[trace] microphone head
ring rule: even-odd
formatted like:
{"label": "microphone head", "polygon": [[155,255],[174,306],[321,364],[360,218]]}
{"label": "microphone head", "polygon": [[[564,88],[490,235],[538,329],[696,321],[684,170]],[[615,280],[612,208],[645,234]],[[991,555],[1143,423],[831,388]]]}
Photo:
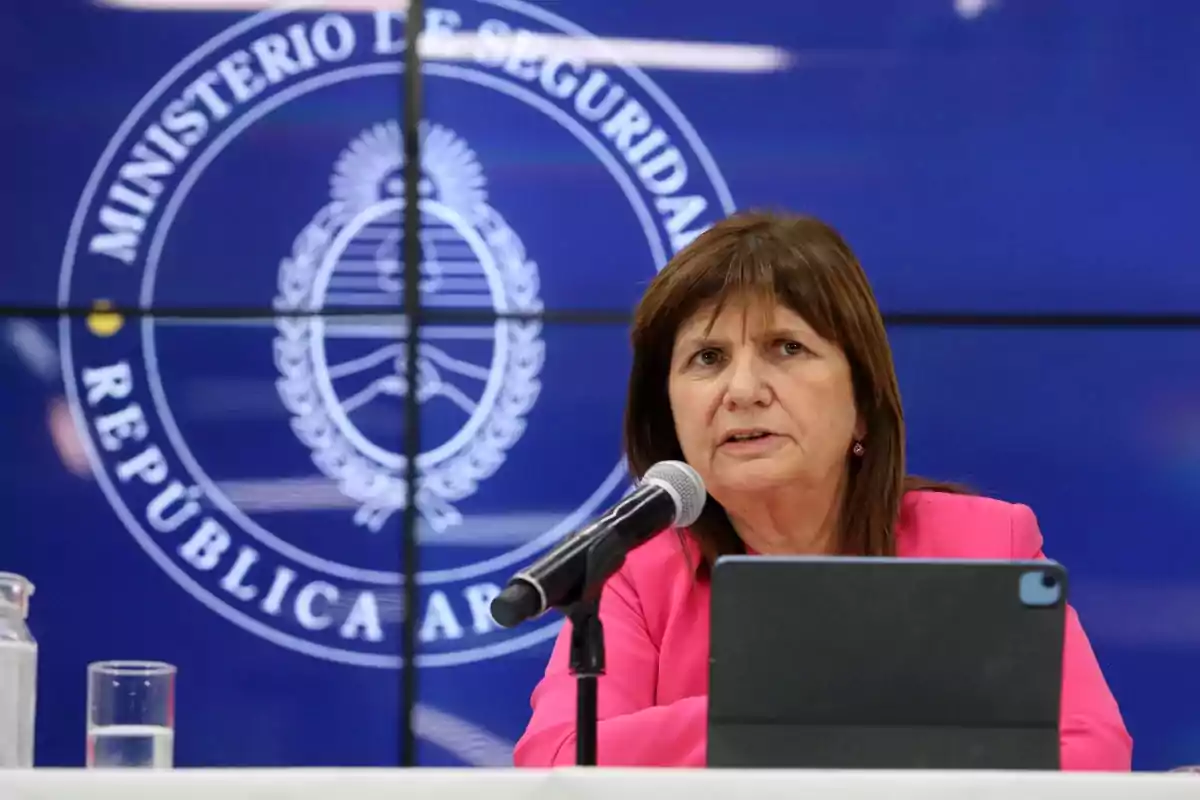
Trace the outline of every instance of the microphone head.
{"label": "microphone head", "polygon": [[514,579],[495,597],[490,605],[490,610],[493,620],[502,627],[511,628],[530,618],[537,616],[542,611],[539,592],[525,580]]}
{"label": "microphone head", "polygon": [[673,499],[676,511],[674,525],[681,527],[689,526],[697,520],[706,502],[707,496],[703,481],[695,470],[687,464],[680,461],[669,460],[658,462],[649,468],[641,480],[643,484],[650,483],[663,488]]}

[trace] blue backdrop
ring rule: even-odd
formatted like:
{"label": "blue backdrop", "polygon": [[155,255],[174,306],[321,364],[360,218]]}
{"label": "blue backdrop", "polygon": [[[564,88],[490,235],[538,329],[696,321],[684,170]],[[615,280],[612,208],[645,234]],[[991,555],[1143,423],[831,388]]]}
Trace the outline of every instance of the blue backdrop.
{"label": "blue backdrop", "polygon": [[[657,0],[630,12],[608,3],[534,4],[505,0],[449,0],[430,5],[427,28],[452,34],[423,69],[422,304],[467,316],[434,318],[419,341],[422,469],[416,722],[422,765],[505,763],[557,622],[501,632],[488,620],[486,603],[507,576],[627,487],[617,449],[628,350],[623,322],[557,321],[570,310],[627,314],[650,275],[696,232],[735,207],[780,206],[815,213],[839,227],[861,255],[887,313],[1048,315],[1003,327],[933,317],[890,329],[909,419],[912,468],[1034,506],[1052,555],[1072,570],[1074,598],[1136,740],[1135,765],[1153,770],[1200,760],[1200,544],[1200,326],[1061,326],[1055,314],[1200,315],[1190,198],[1200,178],[1199,62],[1191,45],[1200,10],[1179,3],[1152,15],[1124,2],[956,4],[949,1],[832,3],[750,0],[737,6]],[[400,747],[401,532],[405,319],[380,314],[401,304],[403,20],[392,15],[136,13],[59,0],[0,9],[4,174],[0,316],[0,502],[7,515],[0,564],[36,580],[33,625],[42,645],[38,763],[82,763],[85,663],[99,658],[157,658],[179,664],[177,763],[184,765],[397,764]],[[580,63],[544,52],[545,34],[691,42],[672,64]],[[492,320],[491,311],[545,311],[555,320]],[[154,309],[145,319],[103,314],[104,303]],[[45,314],[56,307],[100,310],[58,319]],[[272,311],[328,312],[326,317],[278,318]]]}

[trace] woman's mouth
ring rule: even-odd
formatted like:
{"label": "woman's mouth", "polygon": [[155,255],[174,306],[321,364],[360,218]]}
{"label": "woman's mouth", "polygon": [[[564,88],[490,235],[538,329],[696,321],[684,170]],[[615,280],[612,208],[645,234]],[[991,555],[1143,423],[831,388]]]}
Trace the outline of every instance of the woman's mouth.
{"label": "woman's mouth", "polygon": [[746,429],[732,432],[726,435],[722,442],[722,448],[745,452],[758,451],[778,440],[778,436],[769,431],[758,429]]}
{"label": "woman's mouth", "polygon": [[741,432],[732,434],[726,437],[726,443],[733,442],[741,442],[757,440],[772,435],[764,431],[754,431],[752,432]]}

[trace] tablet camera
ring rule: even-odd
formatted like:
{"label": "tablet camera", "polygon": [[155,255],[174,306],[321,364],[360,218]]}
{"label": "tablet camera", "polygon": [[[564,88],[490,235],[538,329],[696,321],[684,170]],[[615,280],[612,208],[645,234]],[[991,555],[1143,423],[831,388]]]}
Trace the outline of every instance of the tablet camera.
{"label": "tablet camera", "polygon": [[1056,575],[1049,571],[1043,570],[1032,570],[1021,575],[1019,590],[1020,601],[1026,606],[1033,608],[1048,608],[1055,607],[1062,598],[1062,587]]}

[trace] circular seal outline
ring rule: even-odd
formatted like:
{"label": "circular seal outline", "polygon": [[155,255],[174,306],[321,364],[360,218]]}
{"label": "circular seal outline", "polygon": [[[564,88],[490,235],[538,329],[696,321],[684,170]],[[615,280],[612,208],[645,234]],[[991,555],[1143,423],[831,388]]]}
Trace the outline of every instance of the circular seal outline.
{"label": "circular seal outline", "polygon": [[[112,484],[90,434],[85,415],[79,401],[71,342],[72,320],[64,317],[59,323],[64,381],[69,405],[100,486],[120,520],[157,565],[210,610],[269,641],[301,653],[330,661],[367,666],[394,668],[401,666],[401,658],[361,653],[323,646],[277,631],[218,599],[181,569],[143,529]],[[297,3],[260,12],[225,28],[190,52],[162,76],[127,113],[99,157],[85,185],[72,218],[60,267],[58,295],[60,305],[68,303],[79,240],[98,190],[121,146],[159,98],[191,69],[229,43],[276,17],[311,9],[307,4]],[[713,158],[693,128],[674,103],[640,69],[623,64],[619,67],[668,115],[700,163],[726,214],[736,210],[730,192]],[[556,635],[558,626],[551,626],[495,644],[467,652],[428,657],[417,654],[416,664],[430,666],[468,663],[520,650]],[[524,15],[594,42],[598,38],[566,19],[518,0],[473,0]],[[598,503],[611,493],[625,476],[625,465],[622,461],[588,501]],[[388,583],[395,583],[398,576],[392,575]]]}

